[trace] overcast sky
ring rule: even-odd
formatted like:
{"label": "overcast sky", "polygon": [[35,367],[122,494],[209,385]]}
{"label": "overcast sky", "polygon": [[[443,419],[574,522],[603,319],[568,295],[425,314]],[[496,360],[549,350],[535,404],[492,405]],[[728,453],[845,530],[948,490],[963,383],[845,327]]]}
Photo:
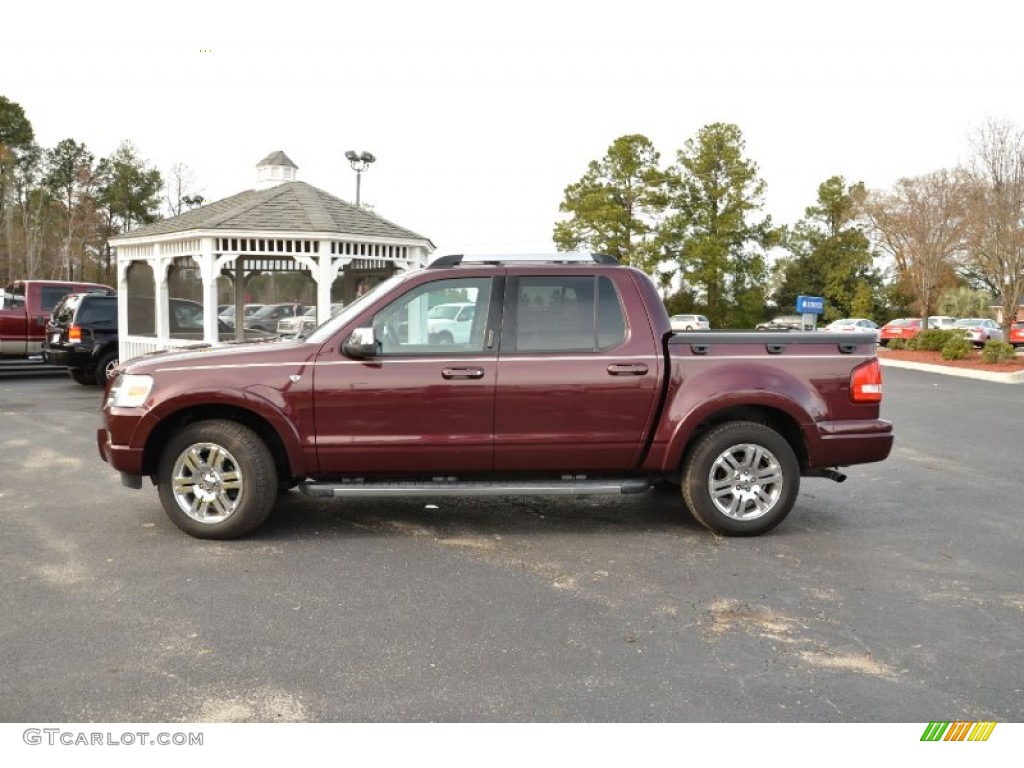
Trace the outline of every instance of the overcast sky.
{"label": "overcast sky", "polygon": [[380,215],[431,239],[440,252],[548,252],[562,194],[619,136],[638,132],[652,140],[666,166],[703,125],[719,121],[737,124],[767,186],[765,209],[776,223],[794,223],[814,201],[818,184],[834,174],[884,190],[900,177],[921,174],[967,160],[970,134],[988,118],[1007,119],[1024,128],[1022,12],[1004,0],[918,3],[870,0],[851,3],[739,0],[693,3],[684,0],[460,2],[449,0],[334,2],[97,2],[69,4],[40,1],[4,8],[0,66],[0,94],[22,105],[42,147],[73,137],[101,157],[127,138],[166,178],[175,163],[190,165],[202,195],[216,200],[255,186],[255,164],[272,151],[284,150],[299,167],[298,178],[344,199],[355,200],[355,175],[344,158],[345,150],[371,151],[378,160],[363,177],[362,198]]}

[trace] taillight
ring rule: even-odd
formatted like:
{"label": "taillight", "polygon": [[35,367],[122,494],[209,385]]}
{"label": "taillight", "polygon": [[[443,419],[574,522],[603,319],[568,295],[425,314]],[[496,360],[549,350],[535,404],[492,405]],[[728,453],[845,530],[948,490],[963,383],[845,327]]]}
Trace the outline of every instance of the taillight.
{"label": "taillight", "polygon": [[76,325],[70,325],[68,331],[68,340],[71,342],[80,342],[82,337],[81,332],[81,328]]}
{"label": "taillight", "polygon": [[859,366],[852,371],[850,382],[850,396],[852,401],[856,403],[865,403],[880,402],[882,398],[882,379],[881,366],[878,360],[874,359]]}

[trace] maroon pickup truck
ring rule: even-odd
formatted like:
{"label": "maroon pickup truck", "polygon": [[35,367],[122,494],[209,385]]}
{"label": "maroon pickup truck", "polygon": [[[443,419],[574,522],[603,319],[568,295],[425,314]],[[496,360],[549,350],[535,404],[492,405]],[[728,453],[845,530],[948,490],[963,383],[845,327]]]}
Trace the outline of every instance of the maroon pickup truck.
{"label": "maroon pickup truck", "polygon": [[52,310],[66,294],[79,292],[100,292],[113,295],[113,289],[107,286],[91,283],[68,281],[36,280],[19,280],[8,285],[0,295],[0,358],[25,358],[40,354],[43,350],[46,325]]}
{"label": "maroon pickup truck", "polygon": [[100,453],[133,489],[151,476],[168,517],[185,532],[201,538],[234,538],[261,525],[281,492],[293,487],[316,497],[638,493],[658,484],[676,484],[689,511],[710,530],[727,535],[758,535],[781,523],[795,503],[802,475],[844,480],[837,467],[884,460],[892,449],[892,424],[879,418],[882,389],[874,335],[812,332],[671,331],[669,318],[650,278],[605,257],[559,254],[549,259],[442,257],[425,269],[392,277],[302,339],[149,355],[129,362],[108,386],[97,442]]}

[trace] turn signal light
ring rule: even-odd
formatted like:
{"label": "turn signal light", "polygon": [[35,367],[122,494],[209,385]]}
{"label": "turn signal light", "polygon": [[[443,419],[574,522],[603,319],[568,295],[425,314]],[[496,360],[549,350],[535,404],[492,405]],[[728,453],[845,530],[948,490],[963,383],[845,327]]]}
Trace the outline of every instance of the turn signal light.
{"label": "turn signal light", "polygon": [[881,365],[876,358],[855,368],[851,375],[850,386],[850,396],[852,401],[856,403],[876,403],[882,400],[882,380]]}
{"label": "turn signal light", "polygon": [[80,326],[74,325],[70,325],[68,331],[68,340],[72,342],[80,342],[82,337],[81,330]]}

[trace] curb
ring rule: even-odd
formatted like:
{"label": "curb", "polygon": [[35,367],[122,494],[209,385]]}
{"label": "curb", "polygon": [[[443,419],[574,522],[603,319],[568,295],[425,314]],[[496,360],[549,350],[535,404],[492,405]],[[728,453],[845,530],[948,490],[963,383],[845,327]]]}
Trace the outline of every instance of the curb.
{"label": "curb", "polygon": [[1024,384],[1024,371],[1005,373],[975,370],[923,363],[918,363],[900,360],[889,359],[879,356],[880,363],[885,366],[914,370],[999,383],[1012,384]]}

